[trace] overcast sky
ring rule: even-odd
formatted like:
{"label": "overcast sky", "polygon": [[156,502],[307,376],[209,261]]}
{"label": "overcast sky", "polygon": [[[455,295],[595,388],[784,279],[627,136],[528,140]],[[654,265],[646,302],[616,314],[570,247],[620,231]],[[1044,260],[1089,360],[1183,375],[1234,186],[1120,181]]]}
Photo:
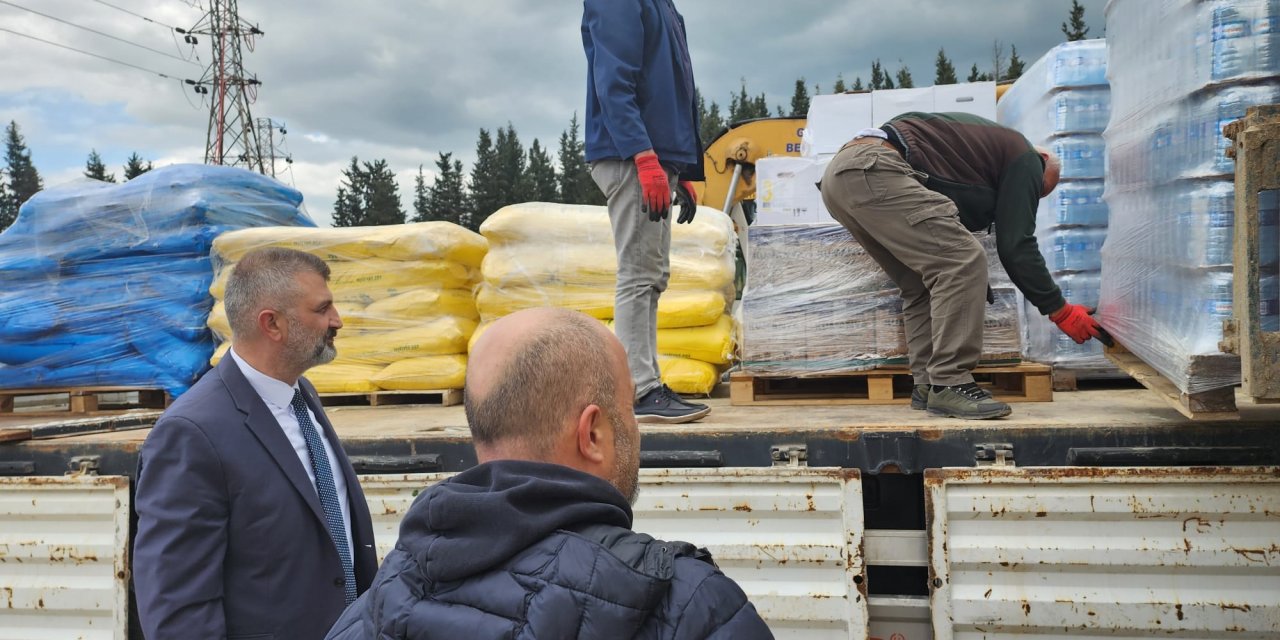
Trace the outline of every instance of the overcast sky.
{"label": "overcast sky", "polygon": [[[328,225],[341,170],[354,154],[363,159],[386,158],[400,177],[402,203],[410,210],[412,178],[421,163],[429,173],[439,151],[451,151],[470,166],[479,129],[513,124],[526,148],[535,137],[553,151],[572,114],[584,110],[585,63],[580,38],[581,3],[550,0],[379,0],[371,3],[329,0],[239,0],[240,15],[266,33],[244,55],[245,68],[263,81],[252,114],[287,124],[286,145],[295,162],[281,177],[301,190],[308,210],[320,225]],[[96,148],[116,175],[132,150],[159,165],[202,161],[209,108],[177,79],[198,79],[210,57],[209,42],[185,46],[164,25],[187,28],[201,19],[200,0],[3,0],[0,4],[0,121],[17,120],[47,187],[79,176],[90,148]],[[703,95],[723,106],[744,80],[750,94],[767,93],[770,106],[788,105],[798,76],[829,93],[836,77],[869,79],[871,61],[878,57],[891,72],[906,63],[919,86],[932,84],[937,49],[944,46],[963,80],[973,62],[989,70],[994,40],[1015,46],[1028,65],[1063,39],[1059,25],[1066,19],[1071,0],[675,0],[686,20],[696,79]],[[15,35],[11,31],[34,36],[172,76],[172,80]],[[1102,36],[1104,0],[1083,0],[1091,36]],[[149,51],[19,9],[14,4],[162,52]]]}

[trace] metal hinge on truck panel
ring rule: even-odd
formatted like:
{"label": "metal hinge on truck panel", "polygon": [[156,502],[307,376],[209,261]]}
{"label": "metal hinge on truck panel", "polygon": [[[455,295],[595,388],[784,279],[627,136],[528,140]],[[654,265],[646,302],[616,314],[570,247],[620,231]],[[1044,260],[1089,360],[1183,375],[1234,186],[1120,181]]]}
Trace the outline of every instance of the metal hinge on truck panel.
{"label": "metal hinge on truck panel", "polygon": [[1006,466],[1010,467],[1015,466],[1013,445],[1009,443],[983,443],[975,445],[975,466]]}
{"label": "metal hinge on truck panel", "polygon": [[808,458],[807,445],[776,445],[771,447],[771,459],[773,462],[773,466],[791,466],[795,467],[808,466],[807,462]]}
{"label": "metal hinge on truck panel", "polygon": [[71,476],[98,475],[100,466],[101,456],[95,455],[87,455],[83,456],[73,456],[69,462],[69,469],[64,475]]}

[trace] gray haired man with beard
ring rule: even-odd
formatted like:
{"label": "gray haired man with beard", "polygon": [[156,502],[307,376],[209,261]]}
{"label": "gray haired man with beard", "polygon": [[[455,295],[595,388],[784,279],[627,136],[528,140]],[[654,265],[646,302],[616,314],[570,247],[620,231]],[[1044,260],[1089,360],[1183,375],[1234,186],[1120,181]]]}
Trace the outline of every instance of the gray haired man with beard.
{"label": "gray haired man with beard", "polygon": [[329,267],[316,256],[288,249],[269,248],[250,251],[233,268],[226,287],[225,303],[234,338],[228,355],[163,413],[141,448],[135,503],[138,519],[133,571],[141,627],[146,638],[321,638],[346,607],[369,585],[377,569],[370,515],[356,475],[304,371],[335,359],[334,339],[342,324],[327,285]]}
{"label": "gray haired man with beard", "polygon": [[387,557],[369,591],[337,621],[328,638],[336,640],[415,640],[471,638],[614,638],[754,640],[773,637],[738,585],[718,571],[707,552],[685,542],[664,542],[632,530],[631,504],[637,496],[640,437],[633,411],[634,390],[623,346],[601,323],[576,311],[532,308],[495,321],[472,349],[467,374],[466,412],[479,465],[423,491],[406,514],[395,549]]}

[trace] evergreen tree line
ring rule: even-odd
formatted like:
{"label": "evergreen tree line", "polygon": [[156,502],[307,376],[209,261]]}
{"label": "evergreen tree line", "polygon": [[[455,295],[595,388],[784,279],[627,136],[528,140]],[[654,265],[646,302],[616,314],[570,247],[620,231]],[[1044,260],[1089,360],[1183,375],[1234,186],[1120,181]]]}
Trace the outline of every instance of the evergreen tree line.
{"label": "evergreen tree line", "polygon": [[[0,170],[0,232],[8,228],[16,220],[20,207],[45,186],[43,180],[33,163],[31,154],[16,122],[12,121],[6,126],[4,146],[4,162]],[[107,182],[116,182],[115,174],[109,172],[96,150],[90,150],[83,176]],[[150,162],[145,162],[135,151],[123,167],[123,179],[127,181],[150,170],[152,166]]]}
{"label": "evergreen tree line", "polygon": [[410,211],[403,208],[395,175],[385,160],[362,161],[355,156],[343,171],[334,209],[334,226],[358,226],[430,221],[447,221],[477,230],[489,215],[510,204],[533,201],[601,205],[606,201],[592,179],[585,158],[585,144],[576,113],[566,130],[561,133],[554,159],[550,148],[535,138],[526,150],[511,122],[492,133],[487,129],[480,129],[476,146],[476,159],[468,173],[451,152],[440,152],[434,163],[435,179],[428,184],[422,164],[415,175]]}

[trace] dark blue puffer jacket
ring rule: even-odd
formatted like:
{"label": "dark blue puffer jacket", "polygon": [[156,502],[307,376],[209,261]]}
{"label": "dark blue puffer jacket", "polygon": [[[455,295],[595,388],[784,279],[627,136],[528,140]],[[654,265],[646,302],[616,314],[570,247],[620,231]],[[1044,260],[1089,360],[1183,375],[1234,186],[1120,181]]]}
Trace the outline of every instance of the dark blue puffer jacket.
{"label": "dark blue puffer jacket", "polygon": [[370,589],[348,608],[327,636],[330,640],[527,639],[609,638],[750,640],[773,637],[739,587],[717,570],[707,553],[686,543],[661,541],[631,531],[631,508],[613,485],[591,475],[557,465],[518,461],[500,461],[479,465],[425,491],[415,501],[402,524],[398,542],[381,567]]}

